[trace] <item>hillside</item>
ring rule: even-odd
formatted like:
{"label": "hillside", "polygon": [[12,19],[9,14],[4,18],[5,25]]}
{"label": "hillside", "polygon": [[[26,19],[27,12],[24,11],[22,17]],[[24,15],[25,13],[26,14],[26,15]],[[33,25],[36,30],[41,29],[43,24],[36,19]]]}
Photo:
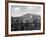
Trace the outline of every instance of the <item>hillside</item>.
{"label": "hillside", "polygon": [[12,30],[11,28],[12,31],[21,30],[39,30],[40,28],[40,23],[41,25],[40,21],[41,17],[39,15],[33,14],[26,14],[24,15],[23,15],[19,17],[13,17],[12,15],[11,20],[11,24],[12,22],[11,26]]}

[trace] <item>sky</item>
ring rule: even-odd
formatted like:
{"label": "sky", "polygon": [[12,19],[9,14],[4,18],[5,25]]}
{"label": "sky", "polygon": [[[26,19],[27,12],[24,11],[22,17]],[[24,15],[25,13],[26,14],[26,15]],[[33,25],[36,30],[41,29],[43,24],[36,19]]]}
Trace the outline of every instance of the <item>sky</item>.
{"label": "sky", "polygon": [[23,6],[11,5],[11,16],[17,17],[27,14],[35,14],[40,15],[41,9],[41,7],[39,6]]}

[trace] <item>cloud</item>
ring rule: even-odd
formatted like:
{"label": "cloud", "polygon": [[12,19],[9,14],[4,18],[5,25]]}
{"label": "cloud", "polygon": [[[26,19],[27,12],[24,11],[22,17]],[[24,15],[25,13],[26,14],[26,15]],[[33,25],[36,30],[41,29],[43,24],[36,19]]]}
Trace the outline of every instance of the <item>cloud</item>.
{"label": "cloud", "polygon": [[37,14],[40,15],[41,7],[39,6],[11,6],[11,12],[12,14],[10,15],[15,16],[20,16],[27,13],[33,14]]}

